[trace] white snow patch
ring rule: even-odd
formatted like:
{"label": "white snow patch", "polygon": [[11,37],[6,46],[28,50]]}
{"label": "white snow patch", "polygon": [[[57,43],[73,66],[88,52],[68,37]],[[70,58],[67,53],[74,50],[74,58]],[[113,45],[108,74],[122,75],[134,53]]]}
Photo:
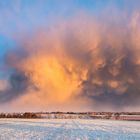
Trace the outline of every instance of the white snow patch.
{"label": "white snow patch", "polygon": [[140,122],[132,121],[119,121],[105,120],[75,119],[0,119],[0,140],[140,140]]}

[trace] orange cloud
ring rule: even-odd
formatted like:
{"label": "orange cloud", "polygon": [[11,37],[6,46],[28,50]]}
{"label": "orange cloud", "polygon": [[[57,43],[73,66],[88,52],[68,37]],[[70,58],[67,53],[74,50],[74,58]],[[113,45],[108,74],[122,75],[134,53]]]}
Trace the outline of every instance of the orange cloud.
{"label": "orange cloud", "polygon": [[[8,55],[8,64],[15,69],[15,72],[19,71],[21,75],[14,76],[14,80],[11,80],[11,85],[16,85],[12,83],[20,83],[19,86],[23,90],[24,85],[26,89],[22,95],[12,101],[12,104],[18,104],[18,106],[29,107],[45,108],[68,109],[72,108],[77,110],[82,108],[95,109],[100,109],[104,108],[115,109],[125,108],[130,103],[133,107],[133,104],[139,106],[139,89],[140,69],[139,64],[140,56],[139,58],[140,51],[138,46],[139,42],[139,33],[137,32],[139,20],[139,16],[132,16],[129,20],[131,22],[124,21],[124,23],[118,22],[118,24],[113,27],[111,22],[107,22],[103,24],[97,20],[92,20],[85,16],[73,19],[73,21],[62,21],[58,24],[54,26],[53,25],[46,31],[45,29],[36,31],[30,38],[26,37],[22,39],[18,40],[21,52]],[[34,90],[33,85],[38,90]],[[17,92],[17,88],[13,89]],[[26,82],[29,86],[25,84]],[[20,91],[19,87],[18,91]]]}

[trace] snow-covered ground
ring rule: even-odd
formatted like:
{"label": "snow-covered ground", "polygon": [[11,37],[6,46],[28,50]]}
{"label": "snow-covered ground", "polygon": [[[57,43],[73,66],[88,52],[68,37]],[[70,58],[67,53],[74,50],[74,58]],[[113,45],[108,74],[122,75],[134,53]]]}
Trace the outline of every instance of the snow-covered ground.
{"label": "snow-covered ground", "polygon": [[100,120],[70,119],[0,119],[0,140],[140,140],[140,122],[130,121],[120,121],[104,120]]}

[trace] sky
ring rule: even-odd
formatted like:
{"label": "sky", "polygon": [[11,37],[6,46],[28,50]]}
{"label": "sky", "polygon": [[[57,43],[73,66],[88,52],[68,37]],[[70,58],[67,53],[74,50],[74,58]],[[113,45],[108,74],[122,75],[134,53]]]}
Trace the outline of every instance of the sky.
{"label": "sky", "polygon": [[140,4],[139,0],[55,0],[1,0],[0,3],[0,112],[29,111],[139,111],[140,107],[140,90],[139,86],[140,82],[140,56],[140,9],[139,11]]}

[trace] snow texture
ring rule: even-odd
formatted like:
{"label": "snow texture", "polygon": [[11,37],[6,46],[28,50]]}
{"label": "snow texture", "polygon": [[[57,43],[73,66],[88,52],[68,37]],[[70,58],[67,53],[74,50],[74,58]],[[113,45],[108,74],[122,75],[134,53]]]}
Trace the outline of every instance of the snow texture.
{"label": "snow texture", "polygon": [[132,121],[122,121],[104,120],[100,120],[80,119],[0,119],[0,140],[140,140],[140,122]]}

